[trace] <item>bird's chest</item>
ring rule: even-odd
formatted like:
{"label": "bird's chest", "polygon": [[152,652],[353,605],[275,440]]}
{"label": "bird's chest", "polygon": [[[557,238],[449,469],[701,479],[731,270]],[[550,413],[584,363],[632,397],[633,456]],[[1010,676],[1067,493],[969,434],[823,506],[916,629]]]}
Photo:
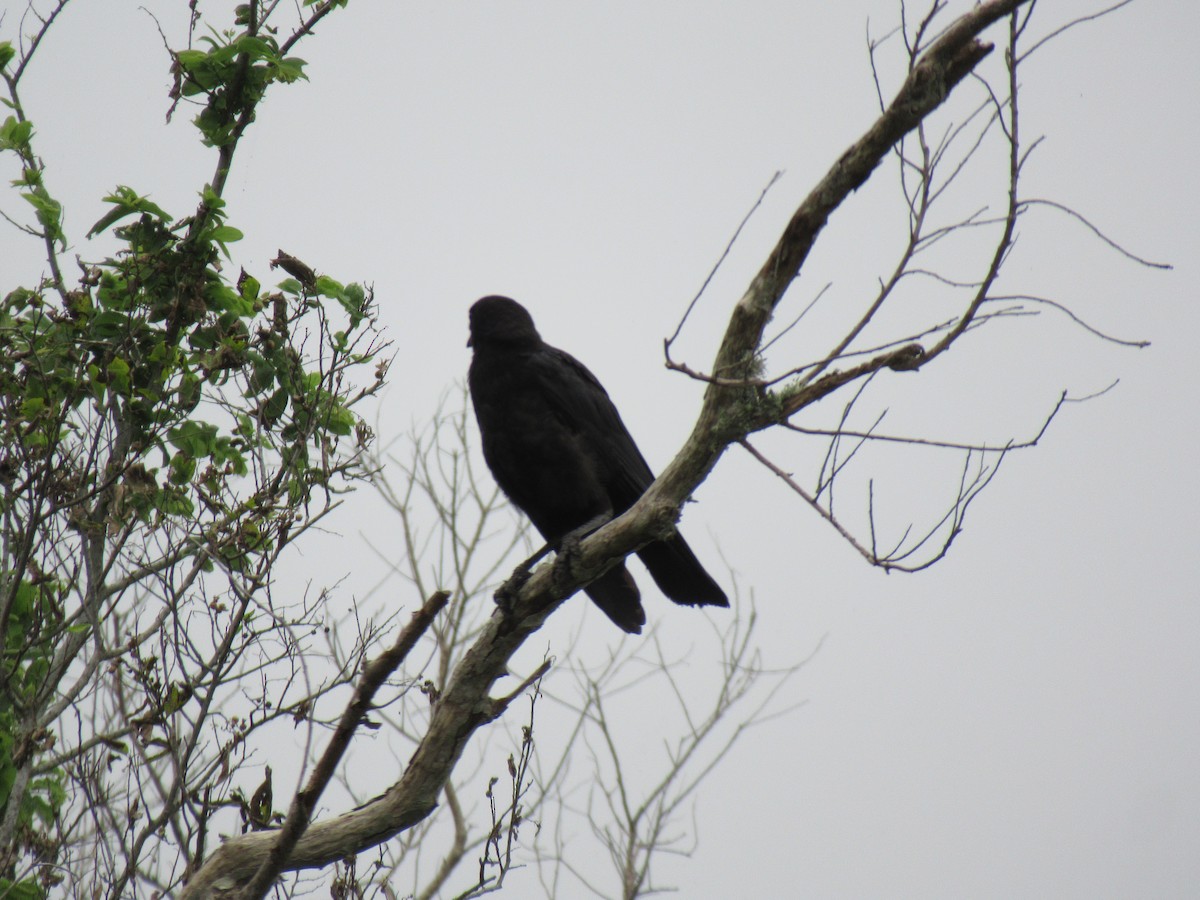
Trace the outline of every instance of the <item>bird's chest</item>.
{"label": "bird's chest", "polygon": [[500,453],[505,456],[520,455],[522,465],[558,458],[567,453],[577,452],[578,436],[574,426],[547,394],[541,381],[521,371],[520,366],[507,369],[492,369],[471,378],[471,392],[486,454],[491,464],[493,455]]}
{"label": "bird's chest", "polygon": [[563,495],[586,496],[590,505],[594,496],[602,493],[603,475],[594,451],[561,401],[545,383],[545,373],[530,372],[517,363],[473,367],[468,380],[481,434],[484,455],[500,486],[522,508]]}

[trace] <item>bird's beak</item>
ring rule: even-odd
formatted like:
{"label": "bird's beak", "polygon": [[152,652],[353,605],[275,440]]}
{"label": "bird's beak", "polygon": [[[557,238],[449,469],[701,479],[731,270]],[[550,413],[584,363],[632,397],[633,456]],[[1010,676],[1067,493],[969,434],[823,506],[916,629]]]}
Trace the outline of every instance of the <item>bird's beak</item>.
{"label": "bird's beak", "polygon": [[470,337],[469,337],[467,342],[465,346],[469,348],[472,347],[472,341]]}

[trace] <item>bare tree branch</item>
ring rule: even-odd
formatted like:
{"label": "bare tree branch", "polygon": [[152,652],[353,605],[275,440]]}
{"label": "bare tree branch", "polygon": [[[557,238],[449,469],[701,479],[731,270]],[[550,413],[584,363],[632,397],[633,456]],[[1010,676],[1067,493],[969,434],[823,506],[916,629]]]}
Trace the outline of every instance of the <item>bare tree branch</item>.
{"label": "bare tree branch", "polygon": [[297,792],[275,843],[266,854],[254,876],[242,892],[242,900],[258,900],[267,893],[309,824],[313,809],[345,753],[353,736],[369,709],[377,692],[387,678],[398,668],[450,599],[450,592],[440,591],[430,596],[421,608],[415,611],[410,622],[398,635],[392,647],[367,665],[327,747],[303,790]]}

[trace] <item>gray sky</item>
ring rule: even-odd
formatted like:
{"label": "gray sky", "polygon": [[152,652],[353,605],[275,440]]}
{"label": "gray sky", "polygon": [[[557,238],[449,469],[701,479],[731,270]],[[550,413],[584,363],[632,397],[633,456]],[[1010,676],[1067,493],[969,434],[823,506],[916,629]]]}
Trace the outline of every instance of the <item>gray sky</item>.
{"label": "gray sky", "polygon": [[[685,512],[684,533],[717,573],[722,554],[757,607],[764,660],[780,666],[819,650],[780,701],[804,706],[747,733],[698,798],[695,852],[662,861],[655,879],[686,896],[927,897],[1187,897],[1200,885],[1200,642],[1196,377],[1199,145],[1200,67],[1193,45],[1200,17],[1195,5],[1143,0],[1048,44],[1022,71],[1025,136],[1048,135],[1032,160],[1024,193],[1069,203],[1135,253],[1176,266],[1170,273],[1145,270],[1103,247],[1075,222],[1045,210],[1027,215],[1003,286],[1057,298],[1103,332],[1154,343],[1142,351],[1097,342],[1054,312],[990,325],[918,375],[895,376],[884,390],[891,432],[989,442],[1032,436],[1062,390],[1081,397],[1121,380],[1104,398],[1065,409],[1038,448],[1011,454],[947,559],[925,574],[887,576],[873,569],[770,474],[731,450]],[[603,381],[652,465],[660,469],[689,432],[701,389],[662,367],[661,346],[744,214],[776,169],[785,171],[703,300],[677,354],[706,369],[729,310],[801,196],[872,119],[876,104],[864,39],[897,23],[898,2],[472,2],[350,4],[301,49],[312,81],[274,92],[241,148],[229,194],[231,222],[247,232],[234,261],[263,276],[278,246],[341,280],[372,281],[398,354],[379,414],[385,439],[421,422],[466,368],[466,307],[482,293],[508,293],[529,306],[545,338],[579,356]],[[100,198],[117,183],[130,184],[173,211],[187,210],[212,163],[184,120],[164,128],[166,63],[154,23],[132,3],[69,6],[23,89],[56,190],[78,235],[101,214]],[[780,316],[786,322],[828,282],[827,305],[770,359],[781,367],[831,343],[838,312],[863,302],[904,238],[891,165],[836,214]],[[868,466],[892,534],[953,496],[959,461],[936,468],[917,455],[877,453]],[[306,577],[325,577],[330,558],[355,560],[347,591],[365,591],[382,571],[358,535],[395,527],[366,496],[344,509],[336,557],[305,556]],[[642,573],[649,616],[679,648],[693,648],[685,670],[701,682],[712,676],[702,617],[664,601]],[[530,665],[588,615],[584,653],[598,658],[623,638],[578,598],[554,618]],[[0,284],[37,276],[32,248],[0,230]],[[621,707],[631,746],[656,747],[657,716],[631,699]],[[776,460],[810,482],[811,447],[764,438]],[[1067,0],[1039,5],[1040,33],[1104,4]],[[169,34],[179,35],[184,3],[150,0]],[[896,56],[885,54],[885,96],[899,81]],[[5,37],[24,3],[6,2]],[[808,420],[829,422],[841,399]],[[851,487],[838,502],[863,505]]]}

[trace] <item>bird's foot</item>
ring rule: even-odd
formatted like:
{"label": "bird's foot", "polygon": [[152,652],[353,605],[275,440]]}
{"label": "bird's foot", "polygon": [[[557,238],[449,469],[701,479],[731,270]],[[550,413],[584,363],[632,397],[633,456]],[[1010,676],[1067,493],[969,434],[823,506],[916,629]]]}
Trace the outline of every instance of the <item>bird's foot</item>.
{"label": "bird's foot", "polygon": [[572,580],[579,556],[579,550],[582,538],[576,532],[572,532],[562,538],[557,547],[552,573],[556,589]]}
{"label": "bird's foot", "polygon": [[582,540],[613,519],[612,510],[605,510],[570,531],[560,539],[555,548],[557,553],[553,571],[555,585],[559,587],[573,579],[579,555],[579,550]]}
{"label": "bird's foot", "polygon": [[497,606],[506,617],[511,615],[517,595],[530,576],[530,571],[527,562],[518,566],[509,577],[494,593],[494,601]]}
{"label": "bird's foot", "polygon": [[506,616],[510,614],[517,595],[530,576],[532,567],[545,556],[549,553],[552,548],[550,544],[545,544],[535,553],[516,567],[508,580],[501,585],[494,594],[494,599],[497,605]]}

